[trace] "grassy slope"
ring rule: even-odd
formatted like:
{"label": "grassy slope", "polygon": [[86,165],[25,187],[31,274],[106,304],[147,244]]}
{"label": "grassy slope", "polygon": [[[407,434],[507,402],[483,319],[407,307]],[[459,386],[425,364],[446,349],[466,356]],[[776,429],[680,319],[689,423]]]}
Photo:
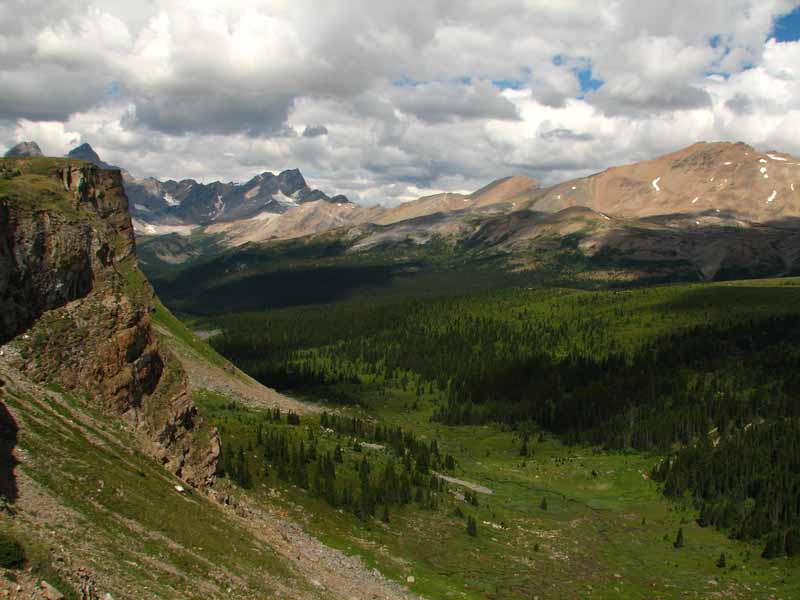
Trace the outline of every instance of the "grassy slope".
{"label": "grassy slope", "polygon": [[94,214],[82,210],[70,201],[64,192],[63,185],[55,178],[50,175],[56,168],[68,165],[82,165],[84,161],[39,157],[34,158],[0,158],[0,200],[5,199],[26,210],[44,211],[55,210],[68,219],[80,216],[84,218],[95,218]]}
{"label": "grassy slope", "polygon": [[217,353],[214,349],[194,335],[191,330],[170,312],[160,301],[156,300],[154,304],[155,308],[153,316],[153,322],[155,326],[164,328],[177,342],[197,356],[201,357],[216,366],[225,367],[229,365],[228,361]]}
{"label": "grassy slope", "polygon": [[149,458],[134,450],[138,443],[125,429],[87,408],[81,400],[61,392],[46,393],[38,388],[12,382],[4,388],[3,398],[19,425],[18,451],[23,456],[20,479],[20,498],[15,519],[0,514],[0,518],[32,547],[56,545],[74,567],[76,563],[89,566],[115,593],[144,594],[149,589],[149,597],[205,598],[223,596],[229,586],[245,597],[262,597],[291,579],[290,570],[268,545],[260,541],[199,493],[178,493],[174,486],[181,483]]}

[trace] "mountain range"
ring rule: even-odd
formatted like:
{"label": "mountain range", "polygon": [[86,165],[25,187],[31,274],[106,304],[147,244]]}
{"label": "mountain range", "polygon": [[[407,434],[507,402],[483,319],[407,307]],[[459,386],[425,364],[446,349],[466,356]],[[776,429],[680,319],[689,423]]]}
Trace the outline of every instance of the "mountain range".
{"label": "mountain range", "polygon": [[[69,151],[66,157],[86,161],[104,169],[121,169],[126,194],[129,200],[134,227],[138,234],[153,235],[174,231],[187,232],[195,227],[259,217],[265,215],[280,215],[304,204],[319,202],[349,206],[349,200],[343,195],[329,196],[323,192],[309,187],[298,169],[286,170],[277,175],[264,171],[243,184],[215,182],[204,184],[191,179],[162,181],[151,177],[137,178],[124,169],[104,162],[87,142]],[[35,142],[21,142],[6,153],[6,157],[43,156],[39,147]]]}
{"label": "mountain range", "polygon": [[[210,183],[136,178],[121,170],[137,236],[146,247],[143,261],[176,264],[246,244],[328,235],[338,236],[349,252],[366,252],[399,244],[425,245],[437,239],[452,247],[467,247],[518,256],[558,248],[567,240],[584,256],[626,265],[628,278],[647,263],[649,271],[710,280],[728,274],[758,274],[781,275],[794,272],[800,265],[800,159],[778,151],[761,152],[744,143],[701,142],[655,159],[609,168],[597,174],[546,187],[526,176],[503,177],[470,194],[442,193],[394,206],[358,206],[341,195],[330,196],[308,186],[299,170],[259,174],[244,183]],[[102,161],[88,143],[71,150],[69,157],[85,160],[103,168],[117,168]],[[17,145],[10,153],[36,153],[39,147],[34,142]]]}
{"label": "mountain range", "polygon": [[[148,232],[166,231],[156,225],[196,224],[209,234],[221,234],[225,246],[318,234],[330,229],[371,224],[385,226],[435,214],[441,214],[482,219],[492,215],[530,211],[551,214],[573,207],[584,207],[593,211],[600,220],[624,219],[628,221],[670,216],[670,223],[688,229],[710,226],[744,227],[800,216],[800,160],[779,151],[762,153],[743,143],[699,143],[655,159],[611,168],[597,174],[546,187],[525,176],[502,178],[469,195],[446,193],[426,197],[394,207],[362,207],[351,203],[307,201],[283,203],[281,211],[255,204],[245,212],[241,209],[230,209],[221,217],[207,217],[189,201],[182,221],[160,218],[148,220],[137,213],[137,218],[154,225]],[[241,197],[256,198],[264,186],[259,176],[240,186],[236,193]],[[131,198],[139,197],[138,189],[129,183]]]}

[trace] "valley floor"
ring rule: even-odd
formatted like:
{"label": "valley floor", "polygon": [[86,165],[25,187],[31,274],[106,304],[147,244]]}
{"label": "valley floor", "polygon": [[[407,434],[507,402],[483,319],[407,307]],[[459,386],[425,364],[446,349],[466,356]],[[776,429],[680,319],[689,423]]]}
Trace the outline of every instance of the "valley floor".
{"label": "valley floor", "polygon": [[[428,422],[432,406],[409,410],[413,397],[398,390],[381,403],[375,402],[368,412],[353,411],[360,416],[401,425],[426,439],[436,439],[442,450],[453,454],[458,462],[458,477],[450,478],[448,497],[434,512],[413,506],[395,509],[388,524],[373,520],[364,522],[295,487],[276,482],[247,492],[250,501],[263,506],[277,505],[312,534],[347,553],[357,555],[389,577],[404,583],[418,595],[429,598],[787,598],[800,597],[800,562],[796,559],[762,560],[760,545],[729,540],[724,533],[695,524],[696,513],[688,503],[668,503],[647,474],[658,457],[637,453],[603,453],[588,447],[567,447],[548,436],[532,445],[533,456],[520,458],[520,439],[498,427],[446,427]],[[469,537],[457,509],[477,518],[478,536]],[[378,463],[388,450],[361,444],[370,461]],[[683,527],[686,543],[682,549],[672,547],[679,527]],[[476,507],[464,499],[464,489],[478,490]],[[725,569],[715,564],[722,552],[728,557]],[[321,439],[327,435],[344,444],[346,439],[322,432]],[[345,451],[345,464],[358,457]]]}

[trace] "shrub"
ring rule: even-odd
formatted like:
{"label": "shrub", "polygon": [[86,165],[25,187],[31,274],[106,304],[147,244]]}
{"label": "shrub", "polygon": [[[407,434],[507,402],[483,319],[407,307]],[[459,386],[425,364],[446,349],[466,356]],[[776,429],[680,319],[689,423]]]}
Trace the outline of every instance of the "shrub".
{"label": "shrub", "polygon": [[16,568],[21,567],[25,560],[25,555],[22,547],[9,533],[0,531],[0,567],[7,568]]}

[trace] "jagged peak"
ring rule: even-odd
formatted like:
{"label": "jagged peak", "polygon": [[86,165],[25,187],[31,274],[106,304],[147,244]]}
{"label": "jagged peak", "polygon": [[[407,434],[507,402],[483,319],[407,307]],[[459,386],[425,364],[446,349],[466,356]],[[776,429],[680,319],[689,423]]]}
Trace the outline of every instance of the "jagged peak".
{"label": "jagged peak", "polygon": [[102,169],[119,169],[115,166],[104,162],[89,143],[85,142],[69,151],[67,157],[92,163]]}
{"label": "jagged peak", "polygon": [[88,156],[92,157],[97,160],[100,160],[99,156],[89,143],[84,143],[69,151],[68,156],[73,157],[81,157]]}

